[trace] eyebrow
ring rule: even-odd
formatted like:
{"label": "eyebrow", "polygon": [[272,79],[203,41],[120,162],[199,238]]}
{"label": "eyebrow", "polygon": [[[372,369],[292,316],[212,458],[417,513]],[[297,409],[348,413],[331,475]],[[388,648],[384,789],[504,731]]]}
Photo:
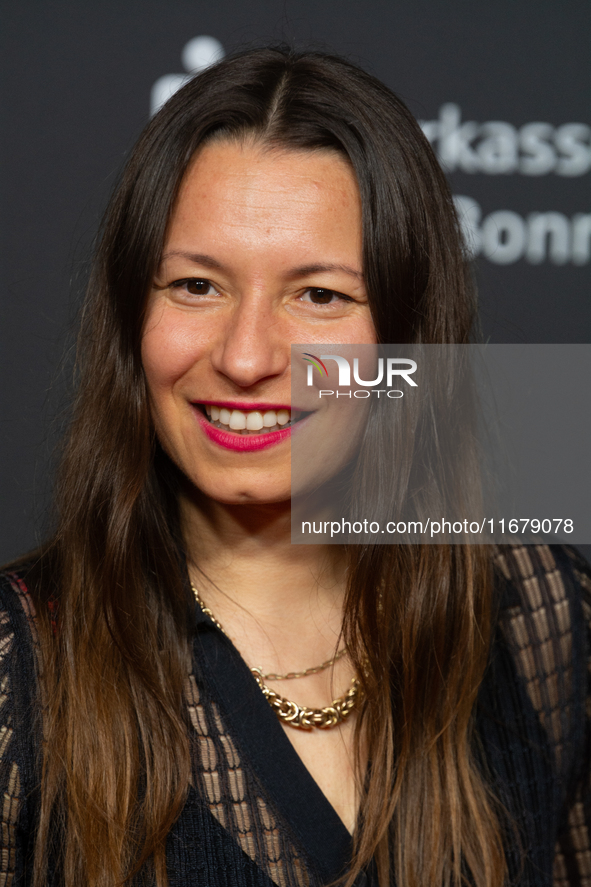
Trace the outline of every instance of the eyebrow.
{"label": "eyebrow", "polygon": [[329,272],[340,271],[345,273],[359,280],[363,280],[363,276],[361,272],[347,265],[338,263],[319,263],[307,265],[299,266],[291,270],[287,275],[291,278],[304,277],[309,275]]}
{"label": "eyebrow", "polygon": [[[362,281],[363,277],[362,273],[349,265],[337,263],[315,263],[295,267],[289,270],[286,276],[290,279],[295,279],[315,274],[328,273],[338,271],[348,274],[358,280]],[[224,271],[227,270],[224,265],[212,257],[206,254],[195,253],[178,250],[174,250],[163,253],[162,262],[174,257],[180,257],[199,265],[216,270]]]}
{"label": "eyebrow", "polygon": [[203,266],[217,270],[225,270],[223,265],[212,257],[205,254],[194,253],[178,250],[173,250],[163,254],[161,261],[162,263],[169,259],[175,257],[183,258],[188,260],[195,264],[203,265]]}

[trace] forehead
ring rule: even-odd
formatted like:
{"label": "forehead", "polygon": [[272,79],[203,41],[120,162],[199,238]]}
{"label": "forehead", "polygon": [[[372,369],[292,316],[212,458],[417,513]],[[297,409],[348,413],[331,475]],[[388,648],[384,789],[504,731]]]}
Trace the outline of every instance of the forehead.
{"label": "forehead", "polygon": [[221,247],[226,243],[253,247],[293,244],[305,249],[338,249],[359,254],[361,249],[361,205],[357,183],[349,163],[337,152],[328,150],[302,151],[271,149],[255,144],[242,144],[221,141],[205,145],[193,159],[183,179],[172,215],[167,240],[167,247],[192,248],[194,238],[213,240]]}

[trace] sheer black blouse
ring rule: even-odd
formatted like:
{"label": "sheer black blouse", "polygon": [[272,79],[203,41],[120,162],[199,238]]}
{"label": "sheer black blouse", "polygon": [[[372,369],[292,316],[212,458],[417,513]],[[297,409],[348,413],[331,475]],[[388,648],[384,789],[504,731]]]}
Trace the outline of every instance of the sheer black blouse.
{"label": "sheer black blouse", "polygon": [[[493,549],[501,606],[490,663],[480,691],[476,710],[475,739],[483,769],[512,820],[505,843],[511,883],[527,887],[591,887],[591,570],[572,548],[539,545]],[[207,885],[218,887],[314,887],[329,883],[346,870],[352,846],[348,831],[299,758],[232,642],[199,610],[193,649],[193,669],[186,683],[186,702],[192,728],[194,778],[182,814],[168,837],[167,856],[170,887]],[[0,575],[0,887],[29,885],[38,796],[38,708],[34,659],[35,618],[26,585],[18,572]]]}

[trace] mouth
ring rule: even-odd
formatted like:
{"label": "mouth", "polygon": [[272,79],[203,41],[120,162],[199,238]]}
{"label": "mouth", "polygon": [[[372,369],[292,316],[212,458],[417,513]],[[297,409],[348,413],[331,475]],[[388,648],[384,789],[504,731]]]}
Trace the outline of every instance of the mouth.
{"label": "mouth", "polygon": [[312,413],[299,410],[291,410],[288,406],[261,404],[248,404],[252,409],[246,409],[244,404],[204,402],[198,403],[192,402],[196,417],[207,438],[214,444],[228,450],[244,453],[265,450],[289,439],[293,429]]}
{"label": "mouth", "polygon": [[250,409],[240,409],[227,405],[211,403],[195,403],[194,405],[208,421],[211,426],[225,432],[230,432],[241,436],[266,435],[289,430],[299,421],[306,417],[311,413],[300,410],[292,410],[288,407]]}

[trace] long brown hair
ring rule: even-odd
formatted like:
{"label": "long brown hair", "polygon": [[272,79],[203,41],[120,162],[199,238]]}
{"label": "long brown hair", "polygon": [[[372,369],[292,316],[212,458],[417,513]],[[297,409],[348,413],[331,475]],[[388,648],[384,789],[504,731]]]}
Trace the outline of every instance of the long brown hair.
{"label": "long brown hair", "polygon": [[[338,57],[273,48],[252,51],[219,64],[195,78],[169,101],[141,135],[106,215],[83,318],[78,357],[79,386],[57,486],[58,530],[35,564],[35,591],[41,640],[44,750],[40,817],[35,856],[35,885],[43,885],[48,864],[58,866],[65,883],[115,887],[152,864],[159,887],[166,885],[165,838],[182,809],[192,772],[183,688],[189,669],[193,603],[182,580],[182,541],[173,471],[155,439],[140,356],[143,313],[182,176],[196,150],[208,139],[254,137],[271,146],[302,150],[329,148],[347,157],[356,174],[363,206],[364,270],[375,327],[381,342],[468,343],[475,311],[451,197],[444,177],[418,125],[404,105],[379,81]],[[467,874],[478,887],[500,887],[506,870],[493,801],[472,756],[471,729],[474,702],[486,665],[490,642],[492,588],[487,551],[476,546],[364,546],[352,546],[343,632],[365,685],[366,701],[358,722],[372,766],[363,791],[354,859],[346,884],[375,857],[382,885],[388,884],[392,865],[403,887],[457,885]],[[58,632],[53,632],[47,603],[58,610]]]}

